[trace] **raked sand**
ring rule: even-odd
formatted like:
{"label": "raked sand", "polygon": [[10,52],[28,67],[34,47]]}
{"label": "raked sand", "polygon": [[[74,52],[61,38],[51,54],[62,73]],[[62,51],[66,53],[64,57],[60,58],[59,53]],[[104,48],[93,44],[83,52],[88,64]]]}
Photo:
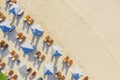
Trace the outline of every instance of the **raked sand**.
{"label": "raked sand", "polygon": [[[59,59],[56,64],[57,64],[58,70],[61,70],[66,76],[66,80],[71,80],[71,73],[72,69],[76,66],[79,66],[85,75],[88,75],[90,78],[90,80],[118,80],[120,79],[119,74],[120,76],[120,54],[119,56],[120,48],[120,40],[119,36],[120,32],[120,26],[119,28],[120,22],[120,10],[119,12],[120,6],[119,7],[120,2],[117,0],[66,0],[19,0],[18,3],[25,10],[25,14],[24,16],[27,14],[31,15],[35,20],[35,24],[39,23],[40,25],[41,23],[43,30],[44,28],[44,34],[39,40],[39,42],[35,37],[35,39],[32,44],[37,44],[36,41],[38,42],[37,50],[38,50],[42,51],[42,53],[46,55],[46,59],[40,66],[38,62],[38,64],[34,62],[33,57],[32,55],[28,56],[26,55],[24,58],[22,50],[19,47],[14,38],[14,37],[16,33],[21,31],[22,32],[27,36],[27,40],[28,40],[32,41],[33,37],[31,31],[32,30],[27,30],[27,28],[23,28],[23,19],[20,19],[20,22],[16,20],[14,22],[17,26],[16,31],[11,33],[11,34],[4,36],[2,32],[0,30],[0,40],[3,39],[7,42],[8,42],[10,46],[9,49],[2,53],[1,54],[1,55],[6,63],[8,63],[4,70],[5,74],[6,73],[11,69],[13,69],[19,76],[18,80],[23,80],[25,79],[24,74],[22,77],[20,70],[23,66],[24,65],[30,66],[34,69],[33,70],[37,71],[37,76],[33,79],[36,80],[39,76],[43,76],[43,65],[49,62],[55,63],[54,62],[56,61],[51,61],[51,47],[49,50],[47,54],[46,54],[45,50],[43,51],[43,46],[42,41],[44,36],[48,34],[53,38],[55,42],[54,44],[56,45],[60,45],[63,49],[63,56],[59,58]],[[14,49],[20,56],[21,64],[17,66],[16,62],[14,63],[8,61],[8,52]],[[66,69],[62,70],[62,59],[67,55],[69,55],[74,61],[73,65],[66,71]],[[7,20],[11,20],[11,22],[13,18],[12,14],[9,14],[7,9],[6,11],[5,9],[5,2],[4,0],[0,0],[0,10],[7,16]],[[46,76],[45,80],[52,80],[54,79],[47,78]],[[29,80],[28,78],[25,80]]]}

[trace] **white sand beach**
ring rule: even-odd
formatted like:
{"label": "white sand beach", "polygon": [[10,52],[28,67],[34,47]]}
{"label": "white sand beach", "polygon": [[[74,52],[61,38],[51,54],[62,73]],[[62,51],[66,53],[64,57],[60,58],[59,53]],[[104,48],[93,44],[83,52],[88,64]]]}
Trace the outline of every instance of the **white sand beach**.
{"label": "white sand beach", "polygon": [[[120,1],[118,0],[66,0],[20,0],[16,3],[18,4],[24,9],[25,13],[23,17],[19,20],[15,18],[14,24],[17,26],[16,31],[12,32],[8,35],[4,35],[0,29],[0,40],[5,40],[9,45],[9,49],[3,52],[0,52],[0,54],[3,59],[7,64],[7,65],[3,71],[7,73],[12,69],[17,75],[18,73],[18,80],[28,80],[30,79],[23,75],[24,69],[24,65],[31,66],[37,73],[36,77],[32,80],[37,80],[38,77],[42,77],[44,76],[43,72],[43,68],[44,64],[50,62],[56,64],[56,65],[59,71],[60,69],[65,76],[65,80],[71,80],[71,72],[74,68],[75,66],[79,66],[82,71],[84,74],[89,76],[89,80],[118,80],[120,79],[119,74],[120,76],[120,54],[119,56],[120,50],[120,36],[119,38],[120,30],[120,16],[119,12],[120,6],[119,7]],[[27,36],[27,40],[32,41],[32,43],[37,45],[37,51],[41,50],[42,54],[46,55],[46,57],[45,61],[40,64],[35,60],[32,54],[31,54],[24,56],[23,52],[20,48],[16,41],[15,36],[18,32],[22,32],[23,33]],[[50,35],[54,40],[54,45],[58,45],[62,47],[63,49],[63,55],[58,59],[57,63],[55,63],[55,60],[51,61],[51,49],[50,47],[47,53],[46,52],[46,47],[44,51],[43,48],[43,39],[46,35]],[[38,39],[37,38],[33,39],[32,31],[28,28],[24,27],[23,20],[23,18],[28,14],[35,19],[35,20],[34,24],[41,24],[42,28],[43,28],[44,32],[43,36]],[[12,21],[13,19],[13,15],[9,13],[8,9],[6,7],[5,0],[0,0],[0,11],[1,11],[6,15],[7,19],[7,20]],[[9,52],[13,50],[15,50],[20,56],[19,58],[21,62],[22,63],[18,64],[9,60],[8,57]],[[73,59],[73,65],[68,69],[66,69],[62,70],[63,66],[62,62],[63,58],[68,55]],[[54,80],[51,78],[47,78],[46,76],[45,80]]]}

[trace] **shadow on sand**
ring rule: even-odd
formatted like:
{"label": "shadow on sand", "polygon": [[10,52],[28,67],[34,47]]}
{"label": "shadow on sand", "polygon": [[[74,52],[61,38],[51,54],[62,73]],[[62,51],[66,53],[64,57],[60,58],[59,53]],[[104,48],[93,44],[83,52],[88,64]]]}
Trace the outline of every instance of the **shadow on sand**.
{"label": "shadow on sand", "polygon": [[43,42],[43,46],[42,49],[44,52],[44,49],[46,54],[47,54],[49,50],[50,46],[47,46],[46,42]]}
{"label": "shadow on sand", "polygon": [[6,56],[10,53],[9,48],[9,47],[4,51],[0,50],[1,54],[0,53],[1,57],[2,58]]}
{"label": "shadow on sand", "polygon": [[56,66],[58,62],[59,57],[57,57],[51,56],[51,61],[53,62],[54,60],[54,65]]}
{"label": "shadow on sand", "polygon": [[31,42],[33,43],[36,37],[35,47],[36,46],[37,47],[41,37],[43,36],[41,35],[39,36],[34,36],[32,37],[32,41]]}
{"label": "shadow on sand", "polygon": [[63,61],[62,63],[62,70],[63,72],[65,68],[66,72],[65,70],[65,74],[66,76],[69,70],[69,66],[68,68],[67,66]]}
{"label": "shadow on sand", "polygon": [[55,78],[54,75],[44,75],[44,78],[46,78],[46,80],[59,80]]}
{"label": "shadow on sand", "polygon": [[5,5],[5,11],[7,11],[10,7],[9,3],[6,2]]}

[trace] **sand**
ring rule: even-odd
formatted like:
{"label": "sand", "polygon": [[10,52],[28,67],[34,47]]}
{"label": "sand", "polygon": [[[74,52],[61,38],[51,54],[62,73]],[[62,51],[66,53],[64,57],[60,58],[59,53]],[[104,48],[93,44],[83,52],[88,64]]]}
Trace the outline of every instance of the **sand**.
{"label": "sand", "polygon": [[[60,70],[66,75],[66,80],[71,80],[71,72],[74,68],[75,66],[79,66],[82,70],[84,74],[89,76],[91,80],[116,80],[120,79],[119,76],[120,72],[119,67],[120,69],[119,46],[119,40],[120,42],[119,33],[120,35],[119,28],[119,19],[120,13],[119,9],[120,9],[119,3],[120,3],[118,0],[100,0],[102,1],[96,0],[52,0],[54,1],[48,0],[19,0],[18,3],[25,10],[25,14],[24,16],[27,14],[31,15],[35,20],[35,24],[39,23],[40,25],[41,23],[43,30],[44,28],[44,34],[39,40],[39,42],[37,48],[38,50],[42,51],[42,53],[46,55],[46,59],[41,65],[38,64],[33,61],[32,56],[25,56],[24,58],[22,50],[18,48],[20,47],[15,44],[16,41],[12,35],[16,36],[14,34],[20,31],[24,33],[27,37],[27,39],[31,41],[33,38],[31,31],[32,30],[27,30],[25,27],[23,30],[23,20],[21,19],[18,25],[16,23],[17,19],[13,23],[17,25],[17,27],[16,32],[12,32],[12,33],[5,37],[1,31],[0,32],[1,35],[0,40],[3,39],[7,42],[8,42],[10,46],[8,50],[2,53],[1,55],[6,63],[9,63],[8,60],[7,55],[2,55],[3,53],[7,53],[6,54],[10,51],[14,49],[20,56],[21,63],[20,65],[14,64],[11,68],[10,63],[9,65],[5,67],[4,72],[6,73],[11,69],[13,69],[19,76],[18,80],[23,80],[25,79],[20,73],[19,69],[23,67],[23,65],[32,66],[33,70],[37,71],[37,76],[33,79],[36,80],[39,76],[43,76],[43,65],[49,62],[55,63],[54,62],[56,61],[51,61],[51,50],[50,48],[47,54],[46,54],[45,49],[43,52],[43,46],[42,41],[44,36],[48,34],[53,38],[55,42],[54,44],[56,45],[60,45],[63,49],[63,56],[58,59],[57,64],[58,70]],[[67,55],[68,55],[75,60],[74,61],[73,65],[67,70],[62,70],[62,59]],[[7,16],[8,20],[12,20],[13,17],[11,13],[10,15],[6,9],[5,11],[5,1],[0,0],[0,10]],[[37,40],[35,39],[32,44],[35,44]],[[53,80],[51,79],[46,77],[46,79],[44,80]]]}

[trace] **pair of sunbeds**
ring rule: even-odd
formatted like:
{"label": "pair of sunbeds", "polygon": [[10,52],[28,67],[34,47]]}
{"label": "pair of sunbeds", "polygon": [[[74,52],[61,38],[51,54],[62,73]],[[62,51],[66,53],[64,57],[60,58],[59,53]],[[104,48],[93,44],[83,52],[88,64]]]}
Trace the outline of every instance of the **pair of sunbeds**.
{"label": "pair of sunbeds", "polygon": [[17,38],[19,42],[22,42],[26,40],[26,36],[22,35],[24,34],[20,32],[16,35],[16,40]]}
{"label": "pair of sunbeds", "polygon": [[2,62],[2,58],[0,58],[0,69],[4,68],[6,64],[5,62]]}
{"label": "pair of sunbeds", "polygon": [[59,71],[55,73],[55,78],[57,78],[59,80],[65,80],[65,76],[63,75],[61,75],[63,74]]}
{"label": "pair of sunbeds", "polygon": [[0,43],[0,49],[4,51],[5,50],[10,46],[3,40],[1,40]]}
{"label": "pair of sunbeds", "polygon": [[53,42],[53,38],[52,40],[51,38],[48,34],[44,39],[43,41],[48,43],[46,44],[49,46],[51,46],[52,45],[54,41]]}
{"label": "pair of sunbeds", "polygon": [[83,79],[84,80],[88,80],[90,78],[86,75]]}
{"label": "pair of sunbeds", "polygon": [[17,55],[16,53],[13,49],[10,53],[10,57],[12,57],[12,60],[17,60],[19,57],[18,53]]}
{"label": "pair of sunbeds", "polygon": [[6,18],[6,17],[0,10],[0,22],[4,21]]}
{"label": "pair of sunbeds", "polygon": [[64,64],[65,62],[68,67],[69,67],[73,64],[73,60],[69,58],[71,57],[67,56],[63,59]]}
{"label": "pair of sunbeds", "polygon": [[35,53],[34,56],[34,57],[38,58],[39,61],[43,61],[44,60],[46,56],[45,55],[41,55],[41,52],[39,51]]}
{"label": "pair of sunbeds", "polygon": [[30,25],[33,24],[34,20],[33,17],[32,19],[30,15],[26,15],[24,19],[25,22],[28,22],[26,23]]}
{"label": "pair of sunbeds", "polygon": [[15,0],[6,0],[6,3],[9,3],[11,5],[17,3],[17,1]]}
{"label": "pair of sunbeds", "polygon": [[[13,70],[12,70],[8,72],[7,77],[11,79],[8,80],[17,80],[18,76],[16,73],[15,75]],[[14,74],[14,75],[13,76],[13,74]]]}
{"label": "pair of sunbeds", "polygon": [[[32,78],[35,77],[35,76],[37,74],[36,71],[34,71],[32,72],[32,68],[30,67],[25,72],[28,75],[29,73],[30,75],[29,78]],[[32,72],[32,73],[31,72]],[[31,73],[31,74],[30,73]]]}

